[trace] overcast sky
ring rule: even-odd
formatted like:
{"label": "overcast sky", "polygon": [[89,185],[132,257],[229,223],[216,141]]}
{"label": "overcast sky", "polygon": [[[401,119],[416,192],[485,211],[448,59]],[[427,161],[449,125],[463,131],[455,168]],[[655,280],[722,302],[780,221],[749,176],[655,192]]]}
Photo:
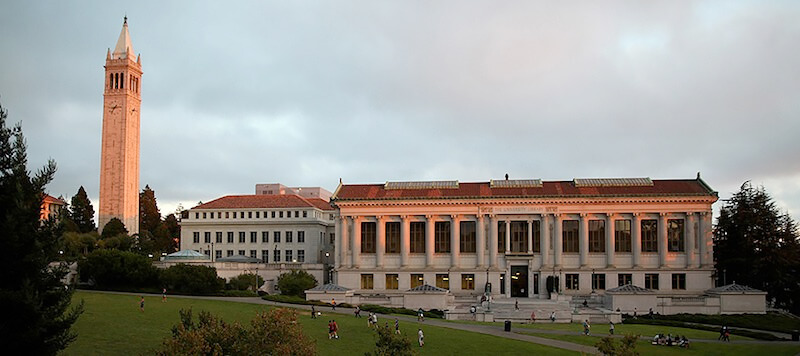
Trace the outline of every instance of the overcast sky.
{"label": "overcast sky", "polygon": [[643,2],[375,1],[312,1],[217,1],[153,2],[18,1],[3,4],[0,10],[0,102],[9,112],[9,122],[21,122],[29,145],[29,164],[32,171],[53,157],[60,167],[48,193],[69,199],[83,184],[97,210],[105,59],[107,49],[115,46],[126,12],[133,46],[143,63],[141,125],[141,184],[154,188],[162,213],[172,212],[180,201],[186,208],[229,194],[253,194],[255,184],[277,182],[292,186],[320,186],[334,191],[341,176],[345,183],[376,183],[392,180],[436,180],[483,181],[504,176],[566,181],[576,177],[694,178],[697,172],[726,199],[747,179],[765,186],[782,208],[800,217],[800,1]]}

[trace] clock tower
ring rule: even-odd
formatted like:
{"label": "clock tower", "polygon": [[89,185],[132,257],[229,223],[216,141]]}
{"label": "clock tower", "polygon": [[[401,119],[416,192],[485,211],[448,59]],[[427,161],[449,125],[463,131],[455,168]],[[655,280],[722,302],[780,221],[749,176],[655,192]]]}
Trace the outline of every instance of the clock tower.
{"label": "clock tower", "polygon": [[114,52],[109,49],[106,56],[100,177],[99,230],[101,231],[112,218],[117,218],[122,221],[130,234],[139,233],[139,178],[141,79],[142,73],[140,56],[135,56],[128,29],[126,16]]}

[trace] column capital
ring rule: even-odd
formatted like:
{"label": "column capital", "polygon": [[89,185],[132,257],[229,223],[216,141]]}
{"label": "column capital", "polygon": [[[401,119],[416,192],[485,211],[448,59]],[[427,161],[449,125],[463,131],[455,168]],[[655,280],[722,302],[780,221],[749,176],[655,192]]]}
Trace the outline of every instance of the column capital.
{"label": "column capital", "polygon": [[386,218],[385,216],[381,215],[376,215],[375,217],[378,222],[381,222],[385,220]]}
{"label": "column capital", "polygon": [[338,220],[343,221],[347,219],[349,217],[344,215],[339,215],[337,218]]}
{"label": "column capital", "polygon": [[638,217],[642,214],[638,212],[637,212],[633,212],[632,215],[634,217]]}
{"label": "column capital", "polygon": [[476,214],[476,218],[479,222],[480,221],[484,220],[485,216],[485,215],[481,213],[477,213],[479,214]]}
{"label": "column capital", "polygon": [[410,215],[400,215],[400,218],[403,220],[408,220],[410,217]]}
{"label": "column capital", "polygon": [[453,221],[460,220],[462,216],[460,215],[462,214],[451,214],[450,216]]}
{"label": "column capital", "polygon": [[426,213],[425,218],[430,221],[434,219],[435,215],[431,214],[427,214]]}
{"label": "column capital", "polygon": [[694,214],[694,212],[686,212],[686,214],[685,212],[686,216],[693,216]]}
{"label": "column capital", "polygon": [[606,217],[609,218],[613,218],[618,214],[614,213],[605,213]]}
{"label": "column capital", "polygon": [[582,218],[584,218],[588,216],[588,213],[581,213],[578,215]]}
{"label": "column capital", "polygon": [[659,216],[664,217],[668,216],[669,215],[671,214],[667,212],[661,212],[660,211]]}
{"label": "column capital", "polygon": [[711,213],[707,211],[702,211],[704,212],[700,212],[700,215],[705,216]]}

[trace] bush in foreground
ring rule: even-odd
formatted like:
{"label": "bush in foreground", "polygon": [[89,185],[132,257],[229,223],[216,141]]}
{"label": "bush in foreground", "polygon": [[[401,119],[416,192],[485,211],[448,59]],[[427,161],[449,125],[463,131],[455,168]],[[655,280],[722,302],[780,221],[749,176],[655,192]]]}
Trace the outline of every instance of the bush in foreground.
{"label": "bush in foreground", "polygon": [[160,355],[316,355],[316,347],[314,342],[304,335],[301,327],[297,322],[297,316],[295,312],[288,309],[282,308],[259,313],[251,322],[251,327],[247,328],[238,323],[228,323],[206,312],[200,312],[198,323],[194,321],[191,310],[181,310],[181,324],[174,326],[172,337],[164,341],[161,348],[155,354]]}
{"label": "bush in foreground", "polygon": [[636,345],[639,335],[626,334],[618,344],[612,336],[607,336],[601,339],[595,346],[603,355],[614,356],[636,356],[640,354],[636,350]]}
{"label": "bush in foreground", "polygon": [[376,345],[375,349],[371,352],[366,353],[367,356],[410,356],[416,354],[412,348],[411,341],[407,338],[394,332],[394,329],[387,324],[383,326],[379,326],[376,330],[378,337],[375,344]]}

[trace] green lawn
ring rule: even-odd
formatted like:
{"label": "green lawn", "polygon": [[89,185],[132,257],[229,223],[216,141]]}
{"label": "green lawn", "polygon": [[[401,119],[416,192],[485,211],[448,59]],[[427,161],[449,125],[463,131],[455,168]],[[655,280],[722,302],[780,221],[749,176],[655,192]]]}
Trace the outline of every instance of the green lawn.
{"label": "green lawn", "polygon": [[[689,339],[709,339],[716,340],[719,334],[715,332],[686,328],[655,325],[633,324],[615,324],[615,333],[620,335],[625,334],[637,334],[643,336],[651,337],[659,333],[677,335],[684,335]],[[574,332],[576,336],[582,333],[582,324],[574,323],[568,324],[544,323],[538,324],[522,324],[513,326],[525,329],[556,330]],[[609,332],[609,324],[604,323],[591,325],[591,333],[598,336],[606,336]],[[752,340],[752,338],[734,335],[731,335],[731,340]]]}
{"label": "green lawn", "polygon": [[[138,310],[139,296],[109,294],[77,291],[72,301],[85,300],[86,311],[72,328],[78,335],[78,339],[65,350],[66,355],[131,355],[147,354],[160,345],[163,339],[170,336],[170,328],[179,321],[178,310],[192,307],[195,312],[205,310],[222,317],[226,320],[247,323],[259,311],[269,307],[261,305],[221,301],[188,299],[173,297],[163,304],[157,296],[145,297],[146,305],[144,314]],[[458,354],[481,355],[508,355],[531,354],[564,355],[575,353],[569,351],[487,335],[431,326],[414,322],[401,322],[401,330],[416,344],[416,331],[420,324],[425,334],[426,346],[420,350],[422,355],[451,355]],[[305,332],[316,341],[319,355],[360,355],[374,347],[374,331],[368,329],[365,318],[356,319],[351,315],[332,314],[340,327],[340,340],[327,340],[327,323],[331,316],[323,314],[321,319],[311,320],[307,313],[299,318]]]}
{"label": "green lawn", "polygon": [[[651,345],[649,341],[642,340],[638,342],[637,350],[640,354],[645,355],[716,355],[722,356],[725,355],[768,355],[772,356],[787,355],[795,355],[800,353],[800,345],[792,345],[778,344],[774,345],[754,344],[737,344],[702,343],[698,342],[692,343],[690,349],[683,349],[676,347],[659,346]],[[541,337],[594,346],[603,336],[562,335],[542,333],[534,330],[525,330],[524,333]]]}

